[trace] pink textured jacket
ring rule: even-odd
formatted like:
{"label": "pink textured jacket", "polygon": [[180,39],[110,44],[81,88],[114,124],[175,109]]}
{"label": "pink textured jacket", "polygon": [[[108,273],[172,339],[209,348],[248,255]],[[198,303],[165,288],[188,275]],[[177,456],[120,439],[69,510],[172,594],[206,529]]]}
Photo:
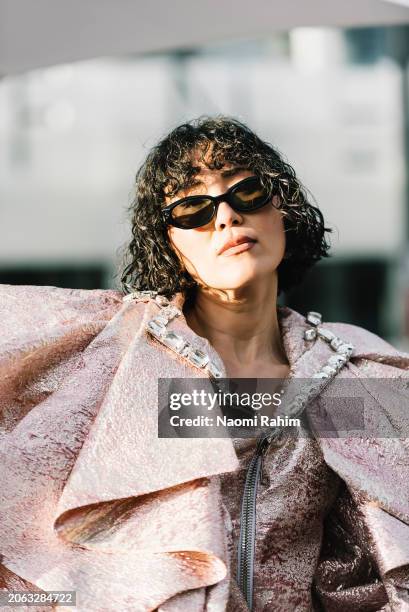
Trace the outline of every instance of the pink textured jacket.
{"label": "pink textured jacket", "polygon": [[[162,377],[203,377],[207,375],[149,335],[145,325],[159,311],[156,302],[123,301],[121,292],[109,290],[76,290],[48,287],[1,285],[0,294],[0,590],[74,590],[77,594],[77,611],[236,611],[248,609],[231,573],[231,537],[237,527],[234,499],[241,497],[241,488],[229,495],[227,483],[241,483],[247,461],[246,440],[157,438],[157,378]],[[270,497],[261,495],[262,538],[270,564],[255,572],[268,581],[269,600],[257,599],[254,610],[409,610],[409,443],[403,436],[369,440],[337,437],[293,441],[291,449],[277,449],[268,456],[267,471],[271,480]],[[355,378],[372,402],[371,409],[392,424],[398,436],[408,424],[397,421],[388,400],[365,384],[372,378],[409,378],[409,355],[399,352],[379,337],[357,326],[330,322],[324,325],[355,346],[354,354],[338,376]],[[278,307],[283,342],[294,377],[309,377],[326,362],[332,350],[324,340],[306,341],[303,333],[309,326],[302,315],[287,307]],[[224,364],[208,340],[195,334],[181,315],[168,325],[210,356],[225,374]],[[288,531],[279,527],[287,514],[297,537],[288,545]],[[269,511],[274,514],[275,529],[268,531]],[[181,308],[183,295],[176,294],[171,302]],[[283,478],[280,485],[274,485],[274,474]],[[305,536],[306,524],[315,526]],[[51,609],[31,606],[27,610]],[[278,569],[287,562],[284,574]]]}

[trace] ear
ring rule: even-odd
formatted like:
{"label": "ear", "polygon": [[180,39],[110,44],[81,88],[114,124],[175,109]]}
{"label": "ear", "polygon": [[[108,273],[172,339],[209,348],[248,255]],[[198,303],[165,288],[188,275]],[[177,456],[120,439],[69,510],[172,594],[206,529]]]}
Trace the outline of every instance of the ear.
{"label": "ear", "polygon": [[277,210],[280,202],[280,199],[278,195],[274,195],[271,202],[274,208],[275,207]]}

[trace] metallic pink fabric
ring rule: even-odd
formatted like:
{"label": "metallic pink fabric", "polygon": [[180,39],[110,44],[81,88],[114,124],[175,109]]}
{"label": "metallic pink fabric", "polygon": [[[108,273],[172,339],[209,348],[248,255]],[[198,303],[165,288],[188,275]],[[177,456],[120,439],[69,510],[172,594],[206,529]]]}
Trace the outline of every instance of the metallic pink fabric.
{"label": "metallic pink fabric", "polygon": [[[239,505],[245,470],[252,451],[251,440],[157,438],[157,378],[207,376],[147,334],[144,325],[158,310],[156,303],[124,302],[119,292],[4,285],[0,287],[0,511],[0,589],[76,590],[78,611],[239,611],[248,608],[234,580]],[[408,610],[409,577],[409,452],[407,440],[379,439],[370,442],[343,438],[311,439],[299,438],[267,454],[268,484],[259,489],[254,611],[279,610]],[[357,347],[352,360],[338,376],[355,377],[373,400],[376,418],[388,420],[391,408],[380,390],[368,389],[369,377],[409,377],[409,355],[399,352],[377,336],[350,324],[325,324]],[[302,336],[307,326],[303,316],[288,308],[278,308],[284,346],[295,377],[308,377],[323,365],[332,351],[322,339],[309,344]],[[221,358],[206,339],[195,335],[182,316],[168,324],[206,352],[225,371]],[[172,301],[181,308],[184,298],[178,293]]]}
{"label": "metallic pink fabric", "polygon": [[[268,453],[265,465],[268,483],[259,484],[257,498],[257,528],[254,582],[253,610],[313,610],[311,587],[320,552],[322,538],[323,518],[336,498],[339,479],[325,463],[317,443],[307,438],[294,439],[290,438],[284,446],[278,450],[273,449]],[[254,451],[255,443],[247,439],[235,439],[234,444],[243,467],[239,474],[231,473],[221,476],[223,499],[228,509],[232,523],[230,546],[233,576],[237,576],[237,546],[240,528],[240,508],[247,467]],[[232,601],[229,605],[232,611],[237,609],[237,601]]]}

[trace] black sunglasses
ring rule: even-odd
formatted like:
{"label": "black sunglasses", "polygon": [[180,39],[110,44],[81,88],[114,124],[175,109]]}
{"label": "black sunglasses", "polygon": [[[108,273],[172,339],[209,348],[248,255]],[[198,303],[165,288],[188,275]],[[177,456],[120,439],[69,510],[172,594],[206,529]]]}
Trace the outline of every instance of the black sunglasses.
{"label": "black sunglasses", "polygon": [[191,229],[203,226],[209,223],[215,216],[220,202],[225,201],[236,211],[241,212],[251,212],[259,209],[267,204],[272,197],[272,193],[264,188],[260,180],[257,176],[252,176],[244,179],[235,184],[225,193],[218,196],[202,195],[194,195],[183,198],[163,208],[162,212],[164,220],[167,224],[183,229]]}

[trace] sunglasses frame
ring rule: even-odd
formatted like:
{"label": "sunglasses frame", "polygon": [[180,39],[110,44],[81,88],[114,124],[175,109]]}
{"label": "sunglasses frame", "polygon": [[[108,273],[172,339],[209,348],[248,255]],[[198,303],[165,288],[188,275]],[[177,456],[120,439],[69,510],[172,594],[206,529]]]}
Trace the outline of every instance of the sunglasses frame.
{"label": "sunglasses frame", "polygon": [[[205,195],[193,195],[182,198],[163,208],[161,212],[166,223],[182,229],[194,229],[198,227],[203,227],[212,221],[216,215],[219,204],[223,201],[227,201],[233,209],[238,212],[245,212],[236,207],[234,202],[231,197],[238,188],[242,188],[245,184],[255,179],[259,179],[260,178],[254,175],[246,178],[236,183],[229,188],[227,192],[218,196]],[[173,219],[171,214],[173,209],[182,203],[191,202],[204,199],[203,198],[209,199],[213,204],[213,213],[209,220],[204,223],[190,227],[186,227],[178,224],[176,219]],[[272,193],[266,191],[266,197],[260,204],[245,213],[252,212],[261,208],[267,204],[269,199],[272,197]]]}

